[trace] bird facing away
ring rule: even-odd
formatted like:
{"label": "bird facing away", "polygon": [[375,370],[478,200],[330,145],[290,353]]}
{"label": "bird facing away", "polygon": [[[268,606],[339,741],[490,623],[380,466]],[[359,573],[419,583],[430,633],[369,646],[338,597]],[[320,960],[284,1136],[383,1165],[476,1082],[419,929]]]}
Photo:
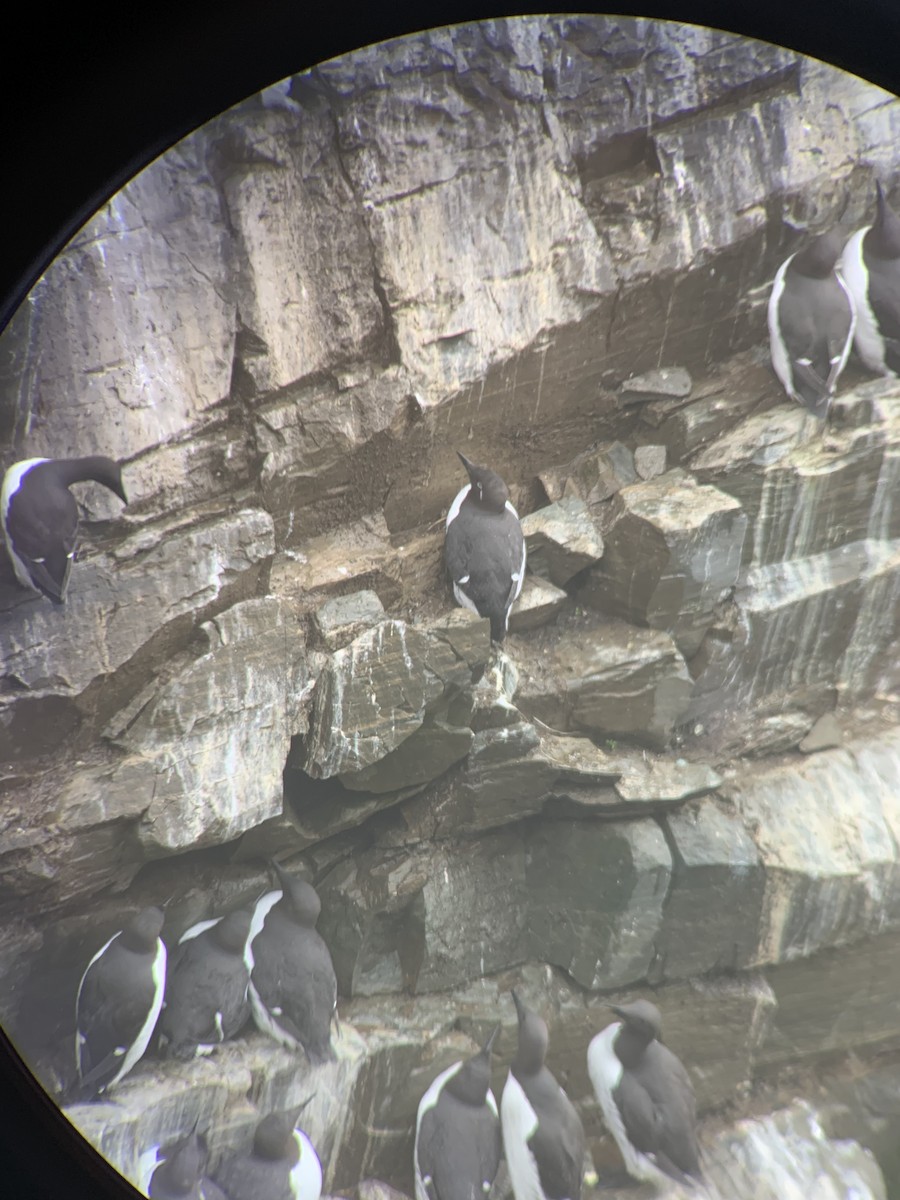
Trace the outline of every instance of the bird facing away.
{"label": "bird facing away", "polygon": [[580,1200],[585,1156],[585,1136],[581,1121],[573,1105],[544,1063],[549,1040],[546,1023],[525,1005],[513,990],[518,1019],[518,1045],[501,1098],[501,1119],[504,1148],[515,1200]]}
{"label": "bird facing away", "polygon": [[165,1044],[166,1056],[184,1060],[210,1051],[217,1045],[238,1033],[250,1015],[248,991],[249,978],[244,953],[251,922],[250,912],[237,910],[223,918],[197,923],[184,933],[170,958],[165,999],[159,1023],[161,1042]]}
{"label": "bird facing away", "polygon": [[496,1102],[489,1086],[492,1048],[499,1029],[498,1025],[478,1053],[466,1060],[457,1062],[438,1075],[422,1097],[418,1108],[414,1154],[416,1200],[485,1200],[497,1173],[502,1151],[501,1129]]}
{"label": "bird facing away", "polygon": [[525,573],[526,551],[524,537],[516,510],[510,502],[508,489],[502,478],[490,468],[475,465],[458,451],[459,457],[468,472],[470,482],[458,492],[446,517],[445,561],[458,604],[490,620],[492,641],[501,643],[507,633],[509,610],[521,591]]}
{"label": "bird facing away", "polygon": [[270,1114],[262,1119],[256,1128],[251,1152],[232,1156],[221,1163],[215,1174],[215,1180],[227,1194],[229,1200],[319,1200],[322,1186],[322,1169],[316,1152],[308,1136],[297,1127],[299,1112],[292,1117],[277,1113]]}
{"label": "bird facing away", "polygon": [[196,1125],[186,1136],[163,1147],[155,1146],[141,1156],[139,1168],[139,1189],[153,1200],[227,1200],[220,1188],[204,1175],[208,1159],[208,1149],[204,1137],[198,1133]]}
{"label": "bird facing away", "polygon": [[900,374],[900,218],[888,204],[881,183],[876,181],[877,211],[874,223],[854,233],[848,241],[841,257],[841,271],[856,305],[857,319],[854,341],[857,352],[867,368],[884,375]]}
{"label": "bird facing away", "polygon": [[166,970],[166,947],[159,935],[165,919],[162,909],[149,906],[138,913],[93,956],[80,982],[76,999],[75,1057],[78,1081],[77,1094],[82,1098],[100,1093],[117,1083],[129,1072],[145,1052],[162,1007]]}
{"label": "bird facing away", "polygon": [[661,1019],[657,1007],[641,998],[631,1004],[611,1007],[620,1020],[611,1024],[592,1039],[587,1054],[588,1073],[608,1127],[617,1143],[630,1176],[665,1187],[673,1180],[690,1185],[702,1182],[694,1093],[690,1078],[680,1060],[660,1041]]}
{"label": "bird facing away", "polygon": [[841,248],[842,234],[836,229],[814,238],[808,245],[785,260],[776,273],[768,307],[768,323],[773,367],[788,395],[821,419],[826,419],[838,379],[847,361],[856,323],[856,311],[849,290],[835,267]]}
{"label": "bird facing away", "polygon": [[335,1057],[330,1038],[331,1021],[336,1017],[337,992],[336,977],[328,947],[315,928],[321,907],[318,895],[308,882],[291,876],[277,864],[272,863],[283,888],[265,894],[255,905],[245,951],[245,962],[250,973],[249,996],[253,1015],[258,1028],[289,1048],[303,1048],[310,1063],[316,1065]]}
{"label": "bird facing away", "polygon": [[0,493],[0,511],[6,544],[18,581],[23,587],[42,593],[55,604],[64,604],[72,564],[77,546],[78,507],[68,488],[74,483],[92,481],[102,484],[128,504],[119,464],[103,455],[79,458],[53,460],[37,458],[17,462],[6,471]]}

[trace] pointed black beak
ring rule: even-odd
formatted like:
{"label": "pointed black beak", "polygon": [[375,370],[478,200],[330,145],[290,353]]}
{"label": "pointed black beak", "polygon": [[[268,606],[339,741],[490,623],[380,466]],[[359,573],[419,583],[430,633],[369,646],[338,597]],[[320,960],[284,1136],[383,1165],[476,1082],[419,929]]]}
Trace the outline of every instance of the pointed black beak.
{"label": "pointed black beak", "polygon": [[471,479],[472,472],[475,468],[475,464],[459,451],[457,451],[458,456],[460,459]]}

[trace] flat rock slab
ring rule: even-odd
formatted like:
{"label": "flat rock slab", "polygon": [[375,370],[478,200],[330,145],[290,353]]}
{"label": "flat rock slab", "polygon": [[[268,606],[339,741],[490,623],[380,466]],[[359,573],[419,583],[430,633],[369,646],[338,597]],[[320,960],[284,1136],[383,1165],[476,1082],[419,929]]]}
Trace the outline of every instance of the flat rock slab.
{"label": "flat rock slab", "polygon": [[621,442],[615,441],[596,445],[562,466],[542,470],[538,477],[550,501],[555,502],[572,497],[582,499],[589,507],[594,508],[624,487],[637,481],[639,477],[636,471],[633,452]]}
{"label": "flat rock slab", "polygon": [[337,650],[368,628],[380,622],[385,616],[384,608],[376,593],[370,590],[364,590],[345,596],[337,597],[326,602],[314,615],[314,625],[326,648],[330,650]]}
{"label": "flat rock slab", "polygon": [[529,569],[560,587],[564,586],[575,574],[598,561],[603,556],[603,541],[583,500],[571,496],[527,515],[521,523],[526,542]]}
{"label": "flat rock slab", "polygon": [[622,799],[629,801],[662,801],[677,802],[715,790],[722,783],[722,777],[710,766],[700,763],[690,763],[682,759],[646,761],[639,759],[634,759],[623,765],[622,773],[614,785],[616,791]]}
{"label": "flat rock slab", "polygon": [[520,684],[514,700],[523,713],[560,732],[588,731],[603,744],[620,738],[661,749],[665,747],[676,723],[687,709],[691,691],[690,676],[673,640],[667,634],[625,626],[617,622],[601,622],[588,615],[561,630],[552,642],[534,641],[519,654]]}
{"label": "flat rock slab", "polygon": [[651,371],[631,377],[623,382],[620,389],[623,402],[627,404],[653,398],[666,397],[683,398],[689,396],[693,385],[689,371],[680,367],[670,367]]}

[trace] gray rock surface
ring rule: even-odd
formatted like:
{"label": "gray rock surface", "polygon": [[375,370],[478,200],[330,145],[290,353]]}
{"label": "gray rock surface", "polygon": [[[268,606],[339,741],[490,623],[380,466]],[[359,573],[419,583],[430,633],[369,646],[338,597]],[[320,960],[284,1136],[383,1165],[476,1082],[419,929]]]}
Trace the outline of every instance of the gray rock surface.
{"label": "gray rock surface", "polygon": [[574,497],[552,504],[525,517],[521,523],[526,543],[529,569],[546,578],[559,587],[565,585],[575,574],[598,561],[603,556],[603,541],[592,520],[584,502]]}

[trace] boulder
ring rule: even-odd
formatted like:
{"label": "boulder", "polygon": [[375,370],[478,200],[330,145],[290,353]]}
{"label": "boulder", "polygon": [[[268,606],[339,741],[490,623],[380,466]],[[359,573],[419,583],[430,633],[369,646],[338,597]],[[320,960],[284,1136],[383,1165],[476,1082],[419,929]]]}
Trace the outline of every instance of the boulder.
{"label": "boulder", "polygon": [[572,497],[555,503],[528,515],[521,521],[526,543],[529,569],[560,587],[564,586],[575,574],[598,561],[603,556],[603,541],[592,520],[588,508],[582,500]]}
{"label": "boulder", "polygon": [[682,367],[678,366],[658,369],[630,377],[623,382],[621,389],[623,403],[627,404],[660,397],[684,398],[689,396],[693,387],[690,373]]}
{"label": "boulder", "polygon": [[612,989],[645,979],[656,967],[658,938],[663,924],[663,909],[672,874],[672,858],[661,829],[653,822],[606,823],[562,820],[543,823],[530,831],[526,843],[525,878],[528,906],[528,945],[531,958],[561,966],[576,982],[589,989]]}
{"label": "boulder", "polygon": [[550,501],[557,502],[567,498],[582,499],[594,512],[599,505],[624,487],[638,480],[633,452],[619,441],[602,443],[582,453],[564,466],[542,469],[538,477]]}
{"label": "boulder", "polygon": [[713,619],[716,606],[729,595],[737,582],[748,519],[737,502],[714,487],[700,486],[680,468],[649,481],[629,486],[618,493],[604,529],[606,549],[602,563],[591,572],[589,581],[579,593],[579,600],[636,624],[645,625],[671,633],[682,653],[690,658],[699,647]]}
{"label": "boulder", "polygon": [[382,603],[374,592],[369,589],[334,598],[326,602],[314,615],[314,627],[326,648],[333,651],[348,643],[365,630],[379,623],[385,615]]}
{"label": "boulder", "polygon": [[510,633],[520,633],[527,632],[545,625],[559,613],[568,600],[568,596],[565,591],[537,575],[527,573],[522,590],[509,615],[508,627]]}

